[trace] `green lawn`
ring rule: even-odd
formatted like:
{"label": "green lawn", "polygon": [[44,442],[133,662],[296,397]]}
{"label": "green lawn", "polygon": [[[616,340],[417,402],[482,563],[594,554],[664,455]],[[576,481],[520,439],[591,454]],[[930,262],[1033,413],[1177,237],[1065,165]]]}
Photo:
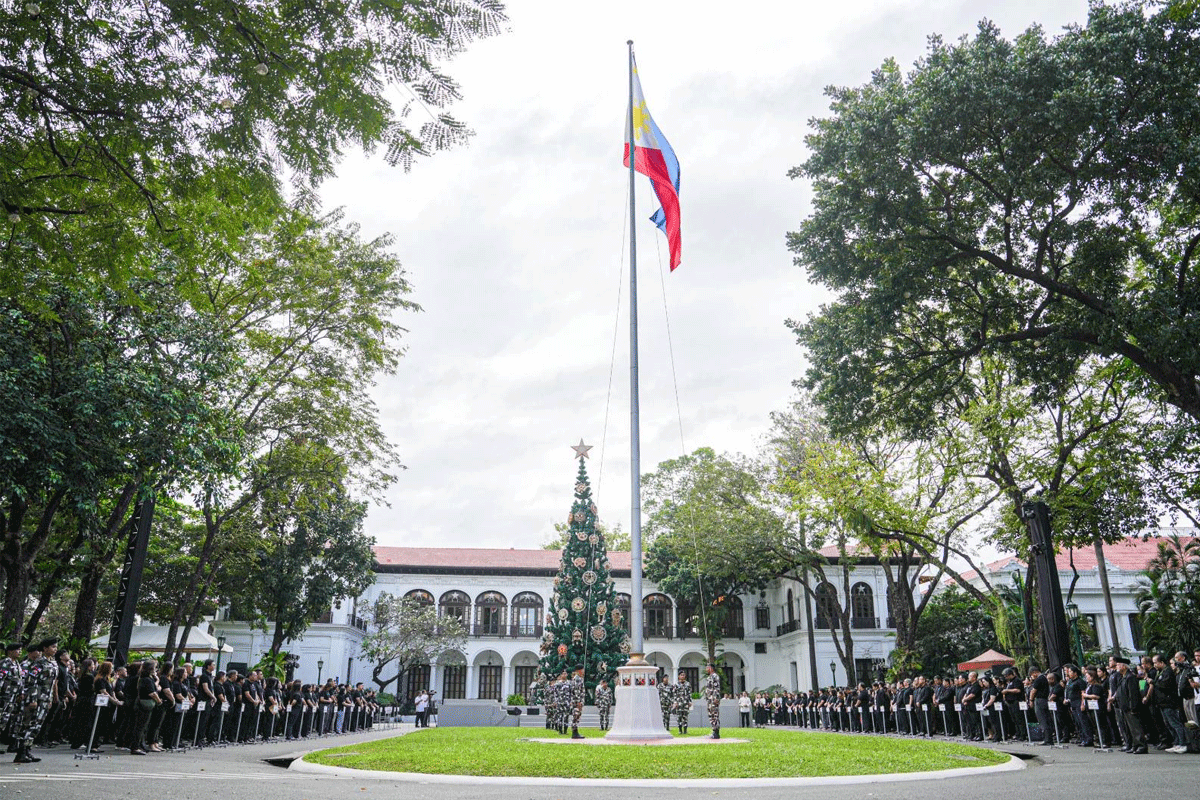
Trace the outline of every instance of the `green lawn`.
{"label": "green lawn", "polygon": [[[522,739],[556,735],[538,728],[436,728],[416,731],[400,737],[330,749],[307,755],[306,762],[359,769],[487,776],[524,776],[608,778],[705,778],[796,777],[874,774],[937,770],[1002,763],[1010,758],[1005,753],[954,743],[764,729],[726,730],[727,738],[746,738],[749,742],[702,746],[575,746],[530,742]],[[600,737],[599,730],[586,730],[584,736]],[[708,734],[708,730],[688,736],[697,739]]]}

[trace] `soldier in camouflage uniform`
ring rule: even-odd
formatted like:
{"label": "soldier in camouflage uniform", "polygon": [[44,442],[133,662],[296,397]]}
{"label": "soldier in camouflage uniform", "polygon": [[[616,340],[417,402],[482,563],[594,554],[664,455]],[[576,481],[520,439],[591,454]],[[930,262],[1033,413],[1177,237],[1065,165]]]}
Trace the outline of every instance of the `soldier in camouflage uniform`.
{"label": "soldier in camouflage uniform", "polygon": [[712,731],[711,738],[720,739],[720,723],[719,708],[722,694],[720,678],[713,665],[709,664],[706,668],[707,674],[704,683],[703,693],[705,698]]}
{"label": "soldier in camouflage uniform", "polygon": [[19,659],[21,647],[19,642],[5,644],[5,657],[0,660],[0,742],[8,745],[8,752],[17,753],[16,733],[13,729],[20,707],[21,693],[24,675]]}
{"label": "soldier in camouflage uniform", "polygon": [[566,724],[569,711],[567,704],[569,699],[568,695],[567,674],[563,671],[551,688],[551,695],[554,708],[554,719],[553,728],[562,735],[566,732]]}
{"label": "soldier in camouflage uniform", "polygon": [[612,689],[608,687],[607,682],[602,680],[597,687],[595,695],[595,704],[598,710],[601,730],[608,730],[610,723],[610,714],[614,699]]}
{"label": "soldier in camouflage uniform", "polygon": [[34,739],[44,723],[50,709],[57,700],[57,685],[58,667],[54,657],[57,651],[57,638],[44,640],[30,647],[26,662],[22,665],[25,671],[22,693],[22,715],[20,725],[18,751],[13,763],[33,763],[42,760],[31,755],[30,750]]}
{"label": "soldier in camouflage uniform", "polygon": [[572,739],[583,739],[584,737],[579,733],[578,728],[586,698],[586,690],[584,680],[584,665],[578,665],[568,685],[569,689],[569,704],[572,732]]}
{"label": "soldier in camouflage uniform", "polygon": [[659,693],[663,724],[664,729],[669,731],[670,727],[670,716],[673,697],[673,689],[666,675],[663,675],[659,683],[658,689]]}
{"label": "soldier in camouflage uniform", "polygon": [[692,704],[692,690],[684,671],[680,671],[673,692],[672,711],[676,717],[678,730],[681,735],[687,733],[689,716]]}

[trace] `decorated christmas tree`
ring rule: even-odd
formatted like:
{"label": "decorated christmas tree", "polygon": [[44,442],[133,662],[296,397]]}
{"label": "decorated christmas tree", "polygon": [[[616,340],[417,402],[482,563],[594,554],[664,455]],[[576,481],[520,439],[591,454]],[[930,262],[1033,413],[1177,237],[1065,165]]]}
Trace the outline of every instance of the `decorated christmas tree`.
{"label": "decorated christmas tree", "polygon": [[600,679],[612,685],[617,668],[625,664],[629,650],[628,638],[621,624],[623,611],[618,608],[604,537],[597,525],[597,510],[592,498],[584,460],[590,448],[581,442],[573,447],[579,460],[574,497],[568,522],[568,534],[549,607],[541,650],[540,669],[550,679],[583,664],[589,699]]}

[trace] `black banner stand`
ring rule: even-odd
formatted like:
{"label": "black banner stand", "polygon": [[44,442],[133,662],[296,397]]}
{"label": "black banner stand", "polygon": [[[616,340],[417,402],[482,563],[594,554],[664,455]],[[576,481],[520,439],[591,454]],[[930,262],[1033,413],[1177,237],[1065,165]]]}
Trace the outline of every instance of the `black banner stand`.
{"label": "black banner stand", "polygon": [[1098,742],[1100,746],[1094,748],[1094,752],[1112,753],[1113,749],[1105,744],[1103,730],[1101,726],[1099,716],[1099,700],[1088,700],[1086,705],[1092,710]]}

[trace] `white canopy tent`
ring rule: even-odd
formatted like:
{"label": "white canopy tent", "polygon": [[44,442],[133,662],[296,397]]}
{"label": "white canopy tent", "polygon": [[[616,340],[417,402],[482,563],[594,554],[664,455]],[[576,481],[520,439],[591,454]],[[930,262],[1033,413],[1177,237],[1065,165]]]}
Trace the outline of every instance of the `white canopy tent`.
{"label": "white canopy tent", "polygon": [[[161,625],[138,625],[133,627],[129,647],[130,652],[165,652],[165,648],[169,626]],[[215,638],[203,630],[194,627],[189,629],[186,646],[181,652],[193,655],[215,655],[218,651],[218,644]],[[90,643],[99,646],[106,646],[108,642],[108,635],[93,638]],[[219,650],[227,654],[233,652],[233,648],[227,644]],[[182,628],[177,634],[176,641],[180,641],[184,637]]]}

